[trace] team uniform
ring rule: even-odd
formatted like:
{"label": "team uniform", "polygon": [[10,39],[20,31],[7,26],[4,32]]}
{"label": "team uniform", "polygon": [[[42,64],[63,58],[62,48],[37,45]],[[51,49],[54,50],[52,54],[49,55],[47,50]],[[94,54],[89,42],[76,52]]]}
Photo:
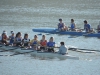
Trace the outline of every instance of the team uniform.
{"label": "team uniform", "polygon": [[30,39],[23,39],[22,42],[23,42],[23,46],[29,46]]}
{"label": "team uniform", "polygon": [[49,52],[54,52],[54,48],[53,47],[55,46],[55,42],[48,42],[47,45],[48,48],[49,46],[48,51]]}
{"label": "team uniform", "polygon": [[61,32],[62,28],[64,28],[64,23],[59,23],[58,26],[58,30],[60,30]]}
{"label": "team uniform", "polygon": [[5,35],[6,36],[2,36],[1,40],[1,44],[2,43],[5,44],[3,43],[7,44],[7,36]]}
{"label": "team uniform", "polygon": [[71,23],[71,30],[74,31],[75,29],[75,23]]}
{"label": "team uniform", "polygon": [[33,40],[35,39],[31,40],[31,45],[38,45],[39,43],[39,41],[37,40]]}
{"label": "team uniform", "polygon": [[85,23],[84,28],[86,31],[86,32],[90,32],[91,26],[92,25],[86,24]]}
{"label": "team uniform", "polygon": [[15,37],[13,36],[8,37],[10,38],[10,43],[9,41],[10,46],[12,44],[14,44]]}
{"label": "team uniform", "polygon": [[16,44],[16,46],[22,46],[22,39],[20,38],[15,38]]}
{"label": "team uniform", "polygon": [[45,41],[41,40],[40,43],[41,46],[40,47],[41,50],[45,50],[45,46],[47,45],[47,40],[43,40]]}
{"label": "team uniform", "polygon": [[39,43],[39,41],[37,40],[33,40],[35,39],[31,40],[31,43],[30,41],[32,48],[33,48],[37,50]]}

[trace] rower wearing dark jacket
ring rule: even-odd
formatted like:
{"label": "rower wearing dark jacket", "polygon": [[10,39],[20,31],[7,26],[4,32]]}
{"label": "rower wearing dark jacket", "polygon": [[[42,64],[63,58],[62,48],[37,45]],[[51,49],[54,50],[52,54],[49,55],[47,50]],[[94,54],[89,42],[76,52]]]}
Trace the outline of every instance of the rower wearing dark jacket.
{"label": "rower wearing dark jacket", "polygon": [[24,34],[24,39],[22,39],[22,43],[24,47],[29,47],[30,45],[29,46],[30,42],[30,39],[28,39],[28,34]]}
{"label": "rower wearing dark jacket", "polygon": [[22,46],[22,40],[21,33],[19,32],[16,34],[15,41],[16,46]]}

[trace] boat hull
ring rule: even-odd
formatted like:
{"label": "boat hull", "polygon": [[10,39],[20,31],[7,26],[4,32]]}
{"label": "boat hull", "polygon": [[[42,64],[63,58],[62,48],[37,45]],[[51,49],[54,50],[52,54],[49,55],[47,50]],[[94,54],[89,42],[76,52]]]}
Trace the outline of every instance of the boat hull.
{"label": "boat hull", "polygon": [[8,51],[17,49],[18,47],[6,46],[2,45],[0,48],[0,49],[4,51],[8,50]]}
{"label": "boat hull", "polygon": [[3,49],[3,51],[7,50],[8,51],[12,51],[20,54],[29,53],[34,57],[45,58],[54,58],[67,59],[79,59],[79,57],[68,55],[69,54],[64,55],[56,53],[46,52],[38,51],[31,49],[20,48],[8,46],[3,46],[1,47],[0,48],[1,49]]}
{"label": "boat hull", "polygon": [[56,53],[44,52],[32,52],[31,55],[39,58],[53,58],[66,59],[75,59],[79,60],[79,57],[74,56],[66,54],[64,55]]}
{"label": "boat hull", "polygon": [[59,29],[53,28],[35,28],[31,30],[34,32],[47,33],[56,34],[69,35],[84,36],[89,37],[100,37],[100,33],[89,33],[89,34],[85,32],[81,32],[71,31],[61,31],[61,32],[57,30]]}
{"label": "boat hull", "polygon": [[99,37],[100,39],[100,33],[91,33],[89,34],[85,34],[82,36],[91,37]]}

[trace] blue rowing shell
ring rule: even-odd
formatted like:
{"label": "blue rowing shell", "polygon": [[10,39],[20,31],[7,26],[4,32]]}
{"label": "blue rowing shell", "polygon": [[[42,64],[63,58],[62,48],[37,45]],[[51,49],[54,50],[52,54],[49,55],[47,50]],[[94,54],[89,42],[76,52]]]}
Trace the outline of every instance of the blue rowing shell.
{"label": "blue rowing shell", "polygon": [[93,37],[100,37],[100,33],[90,33],[82,32],[70,31],[60,31],[56,28],[35,28],[31,30],[35,31],[33,32],[38,32],[47,33],[56,34],[69,35],[75,35],[80,36]]}

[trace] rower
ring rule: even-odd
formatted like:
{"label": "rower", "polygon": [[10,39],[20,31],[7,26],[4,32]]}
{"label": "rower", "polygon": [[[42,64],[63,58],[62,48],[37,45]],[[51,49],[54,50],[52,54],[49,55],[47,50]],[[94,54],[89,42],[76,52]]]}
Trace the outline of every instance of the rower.
{"label": "rower", "polygon": [[14,44],[15,36],[14,37],[14,32],[10,33],[13,35],[9,36],[9,40],[10,40],[9,44],[12,45]]}
{"label": "rower", "polygon": [[100,32],[100,21],[99,24],[97,27],[97,30],[99,34]]}
{"label": "rower", "polygon": [[48,53],[49,52],[54,52],[55,42],[52,40],[55,38],[51,37],[50,38],[49,42],[47,42]]}
{"label": "rower", "polygon": [[74,19],[71,19],[71,31],[76,31],[76,26],[74,22]]}
{"label": "rower", "polygon": [[22,40],[21,33],[19,31],[16,35],[15,40],[15,45],[18,46],[22,46]]}
{"label": "rower", "polygon": [[33,49],[38,50],[39,50],[38,45],[39,47],[39,43],[37,35],[34,35],[34,39],[30,41],[30,45],[31,45]]}
{"label": "rower", "polygon": [[28,34],[26,34],[28,33],[24,34],[24,39],[22,39],[22,43],[24,47],[30,47],[30,39],[28,39]]}
{"label": "rower", "polygon": [[63,55],[68,54],[68,50],[67,46],[65,46],[64,42],[60,42],[61,45],[59,49],[58,53]]}
{"label": "rower", "polygon": [[40,50],[46,50],[47,42],[46,38],[45,40],[45,35],[43,35],[41,40],[40,41]]}
{"label": "rower", "polygon": [[92,29],[90,24],[88,24],[88,23],[85,19],[84,24],[84,31],[85,29],[87,33],[93,32],[93,27]]}
{"label": "rower", "polygon": [[8,41],[7,32],[4,31],[2,34],[1,39],[1,43],[7,45],[8,45],[7,39]]}
{"label": "rower", "polygon": [[58,30],[60,31],[64,31],[68,30],[67,26],[65,26],[65,25],[62,21],[62,19],[59,19],[60,24],[59,22],[58,25]]}

